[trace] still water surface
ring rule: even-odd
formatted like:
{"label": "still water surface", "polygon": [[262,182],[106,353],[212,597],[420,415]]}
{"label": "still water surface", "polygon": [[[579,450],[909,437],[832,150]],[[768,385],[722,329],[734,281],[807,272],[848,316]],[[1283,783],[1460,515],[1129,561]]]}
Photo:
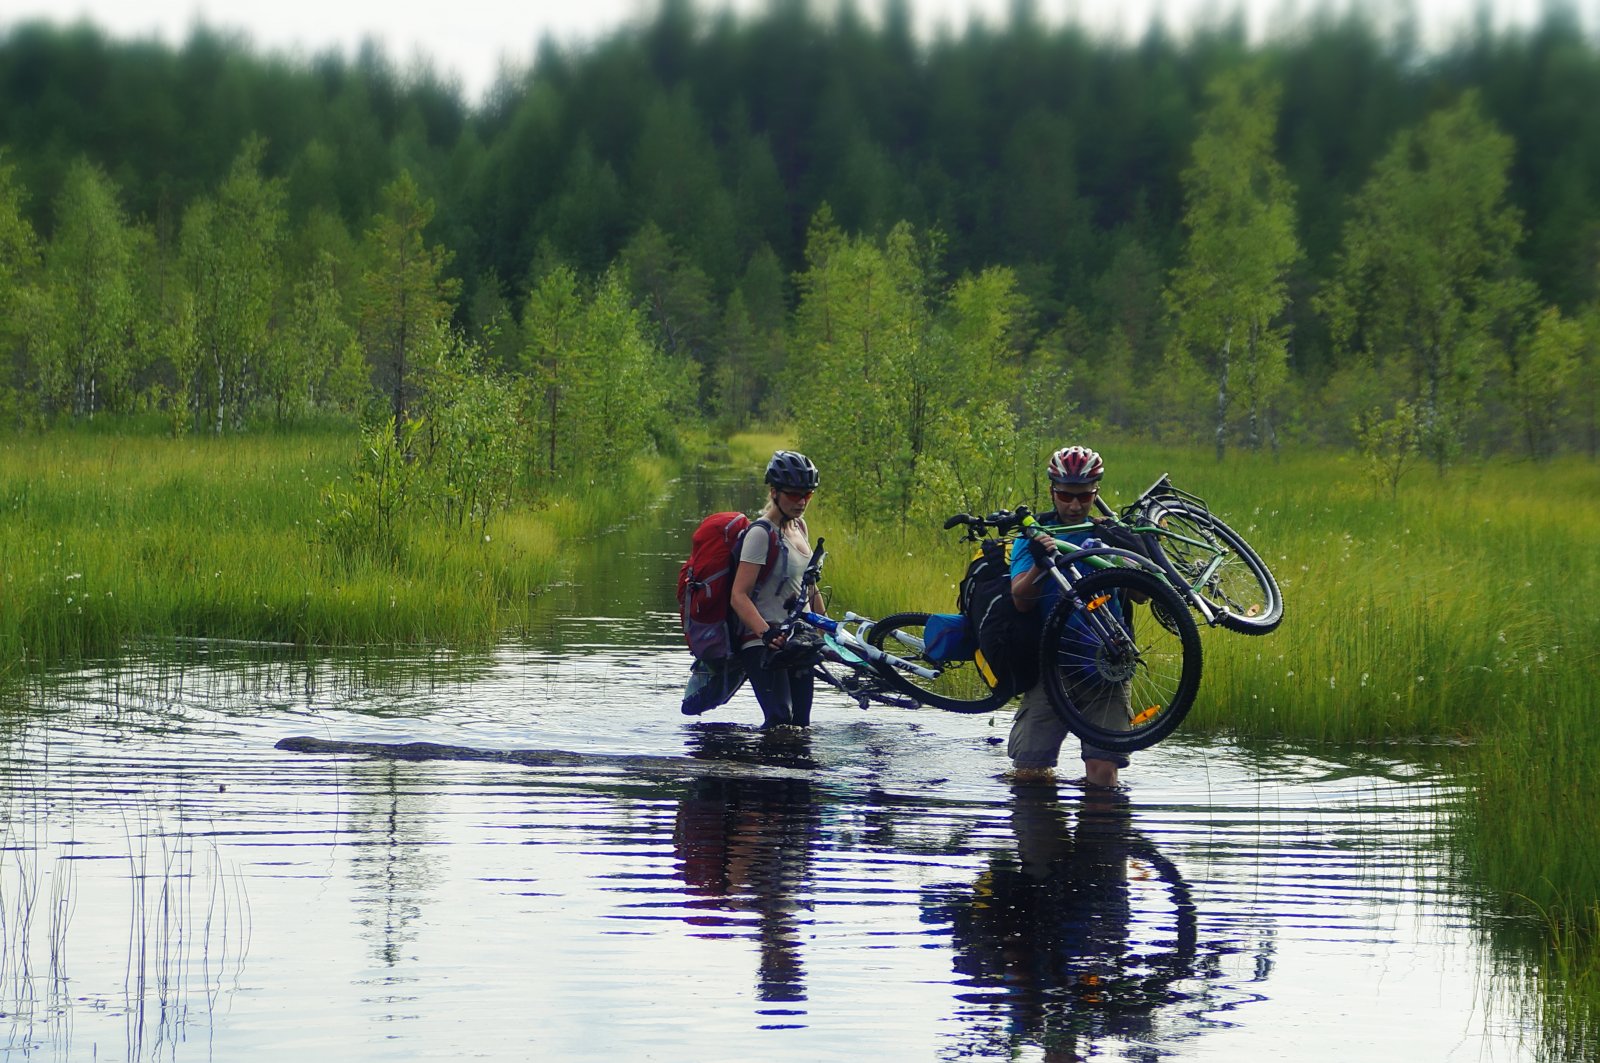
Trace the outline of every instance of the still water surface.
{"label": "still water surface", "polygon": [[[0,1055],[51,1060],[845,1060],[1521,1060],[1537,1055],[1518,973],[1495,965],[1471,897],[1453,879],[1438,834],[1450,784],[1405,761],[1263,753],[1178,738],[1137,757],[1125,797],[1005,783],[1001,741],[1009,718],[876,709],[820,694],[816,725],[804,739],[774,740],[750,728],[760,715],[749,695],[698,721],[677,714],[686,660],[668,611],[676,555],[658,547],[708,501],[694,493],[656,515],[652,532],[622,531],[594,547],[591,580],[551,595],[539,626],[485,656],[323,663],[202,651],[58,677],[0,735]],[[274,743],[289,736],[583,752],[586,763],[556,767],[281,752]],[[625,755],[678,759],[631,766]]]}

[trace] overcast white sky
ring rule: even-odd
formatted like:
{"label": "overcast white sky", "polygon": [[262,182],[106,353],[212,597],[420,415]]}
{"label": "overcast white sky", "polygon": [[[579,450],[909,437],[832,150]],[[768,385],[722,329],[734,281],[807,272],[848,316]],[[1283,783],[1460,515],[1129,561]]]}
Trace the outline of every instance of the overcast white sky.
{"label": "overcast white sky", "polygon": [[[438,71],[457,75],[469,100],[477,102],[504,60],[525,66],[539,40],[547,34],[564,43],[577,43],[607,32],[650,9],[649,0],[353,0],[0,0],[0,32],[16,22],[40,17],[63,23],[86,17],[116,37],[155,37],[180,45],[197,19],[217,28],[247,31],[258,48],[309,53],[335,47],[349,53],[365,38],[380,40],[392,60],[403,63],[420,52],[430,57]],[[1179,28],[1218,9],[1217,0],[1035,0],[1046,21],[1058,21],[1069,15],[1103,32],[1138,33],[1158,10],[1170,27]],[[912,0],[921,29],[931,35],[940,24],[959,31],[971,17],[1002,20],[1011,0]],[[1432,35],[1449,35],[1471,19],[1481,0],[1410,0]],[[1220,6],[1230,10],[1242,4],[1249,12],[1252,31],[1259,34],[1310,8],[1318,0],[1226,0]],[[1547,0],[1489,0],[1496,26],[1523,25],[1536,21]],[[1600,0],[1571,0],[1592,32],[1600,25]],[[701,7],[760,10],[763,0],[712,0]],[[879,0],[856,0],[863,12],[876,12]],[[1356,0],[1324,0],[1342,9]],[[1393,5],[1373,0],[1380,11]]]}

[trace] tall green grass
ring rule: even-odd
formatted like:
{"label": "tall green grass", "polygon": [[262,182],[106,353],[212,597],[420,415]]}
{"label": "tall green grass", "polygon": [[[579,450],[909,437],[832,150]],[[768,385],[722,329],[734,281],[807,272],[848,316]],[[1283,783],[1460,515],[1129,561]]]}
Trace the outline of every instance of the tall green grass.
{"label": "tall green grass", "polygon": [[[351,475],[359,441],[353,430],[195,440],[69,432],[4,438],[0,449],[0,677],[82,658],[116,654],[131,638],[188,636],[288,642],[308,646],[489,643],[561,569],[561,542],[601,528],[629,510],[633,495],[597,490],[554,495],[495,521],[484,538],[421,521],[409,525],[403,560],[392,566],[334,557],[318,538],[323,488]],[[641,463],[631,481],[661,488],[668,472],[660,463]]]}

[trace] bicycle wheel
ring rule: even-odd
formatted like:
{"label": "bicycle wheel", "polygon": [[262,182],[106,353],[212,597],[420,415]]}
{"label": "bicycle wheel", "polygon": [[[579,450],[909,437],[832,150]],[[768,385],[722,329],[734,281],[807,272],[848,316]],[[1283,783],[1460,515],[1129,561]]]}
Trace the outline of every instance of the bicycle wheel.
{"label": "bicycle wheel", "polygon": [[[1195,545],[1170,536],[1151,533],[1145,535],[1146,545],[1157,562],[1164,557],[1216,612],[1220,626],[1239,633],[1258,635],[1274,631],[1283,620],[1283,601],[1278,585],[1263,560],[1241,536],[1208,512],[1171,499],[1158,499],[1146,510],[1146,520],[1176,535],[1207,543],[1209,547]],[[1200,580],[1209,567],[1210,575]],[[1212,566],[1220,555],[1220,563]]]}
{"label": "bicycle wheel", "polygon": [[1116,568],[1098,571],[1075,583],[1081,605],[1064,597],[1045,620],[1041,645],[1041,677],[1051,704],[1068,728],[1089,744],[1114,752],[1130,752],[1150,746],[1171,734],[1192,707],[1201,674],[1201,639],[1191,610],[1162,578],[1141,570]]}
{"label": "bicycle wheel", "polygon": [[934,662],[926,657],[923,632],[930,615],[924,612],[909,612],[890,615],[875,623],[867,634],[868,644],[908,661],[939,671],[938,678],[929,679],[882,664],[876,666],[879,673],[890,685],[914,697],[923,704],[953,712],[974,713],[993,711],[1011,698],[1010,689],[991,687],[974,661]]}

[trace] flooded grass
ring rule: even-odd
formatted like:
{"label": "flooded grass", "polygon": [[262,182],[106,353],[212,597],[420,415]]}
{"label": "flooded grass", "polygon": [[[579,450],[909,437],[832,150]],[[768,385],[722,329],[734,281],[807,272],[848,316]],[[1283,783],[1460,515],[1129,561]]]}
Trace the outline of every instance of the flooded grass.
{"label": "flooded grass", "polygon": [[[64,433],[6,438],[0,455],[0,676],[116,653],[133,638],[179,636],[286,642],[304,646],[341,647],[406,644],[489,645],[514,623],[522,607],[564,571],[562,543],[601,529],[638,505],[635,495],[585,486],[496,520],[484,540],[422,522],[410,526],[404,554],[396,564],[334,558],[316,536],[323,488],[350,473],[359,441],[353,431],[203,439]],[[660,491],[667,479],[662,463],[641,463],[630,479],[630,490]]]}
{"label": "flooded grass", "polygon": [[[1533,1063],[1529,1002],[1477,993],[1496,958],[1476,935],[1473,901],[1440,853],[1434,819],[1451,797],[1448,777],[1376,751],[1327,757],[1180,737],[1143,755],[1127,795],[1005,783],[986,719],[950,713],[869,713],[830,699],[808,735],[774,735],[748,727],[754,704],[686,723],[675,712],[676,648],[633,641],[613,625],[593,628],[581,653],[509,645],[453,675],[429,654],[377,684],[334,663],[138,660],[53,678],[47,710],[13,723],[0,762],[11,837],[0,896],[21,896],[13,881],[37,883],[31,928],[0,947],[0,967],[24,940],[36,951],[36,1004],[0,981],[0,1055],[167,1060],[277,1058],[387,1060],[401,1038],[410,1058],[833,1058],[841,1044],[866,1057],[976,1061],[1050,1058],[1239,1060],[1281,1055],[1283,1043],[1332,1043],[1367,1060],[1442,1059],[1452,1054]],[[299,732],[502,748],[562,748],[580,762],[548,766],[285,752],[275,740]],[[618,754],[703,762],[706,772],[622,768]],[[52,1012],[42,979],[52,948],[69,991]],[[71,912],[56,934],[46,908],[60,873]],[[587,621],[605,609],[598,599],[568,618]]]}

